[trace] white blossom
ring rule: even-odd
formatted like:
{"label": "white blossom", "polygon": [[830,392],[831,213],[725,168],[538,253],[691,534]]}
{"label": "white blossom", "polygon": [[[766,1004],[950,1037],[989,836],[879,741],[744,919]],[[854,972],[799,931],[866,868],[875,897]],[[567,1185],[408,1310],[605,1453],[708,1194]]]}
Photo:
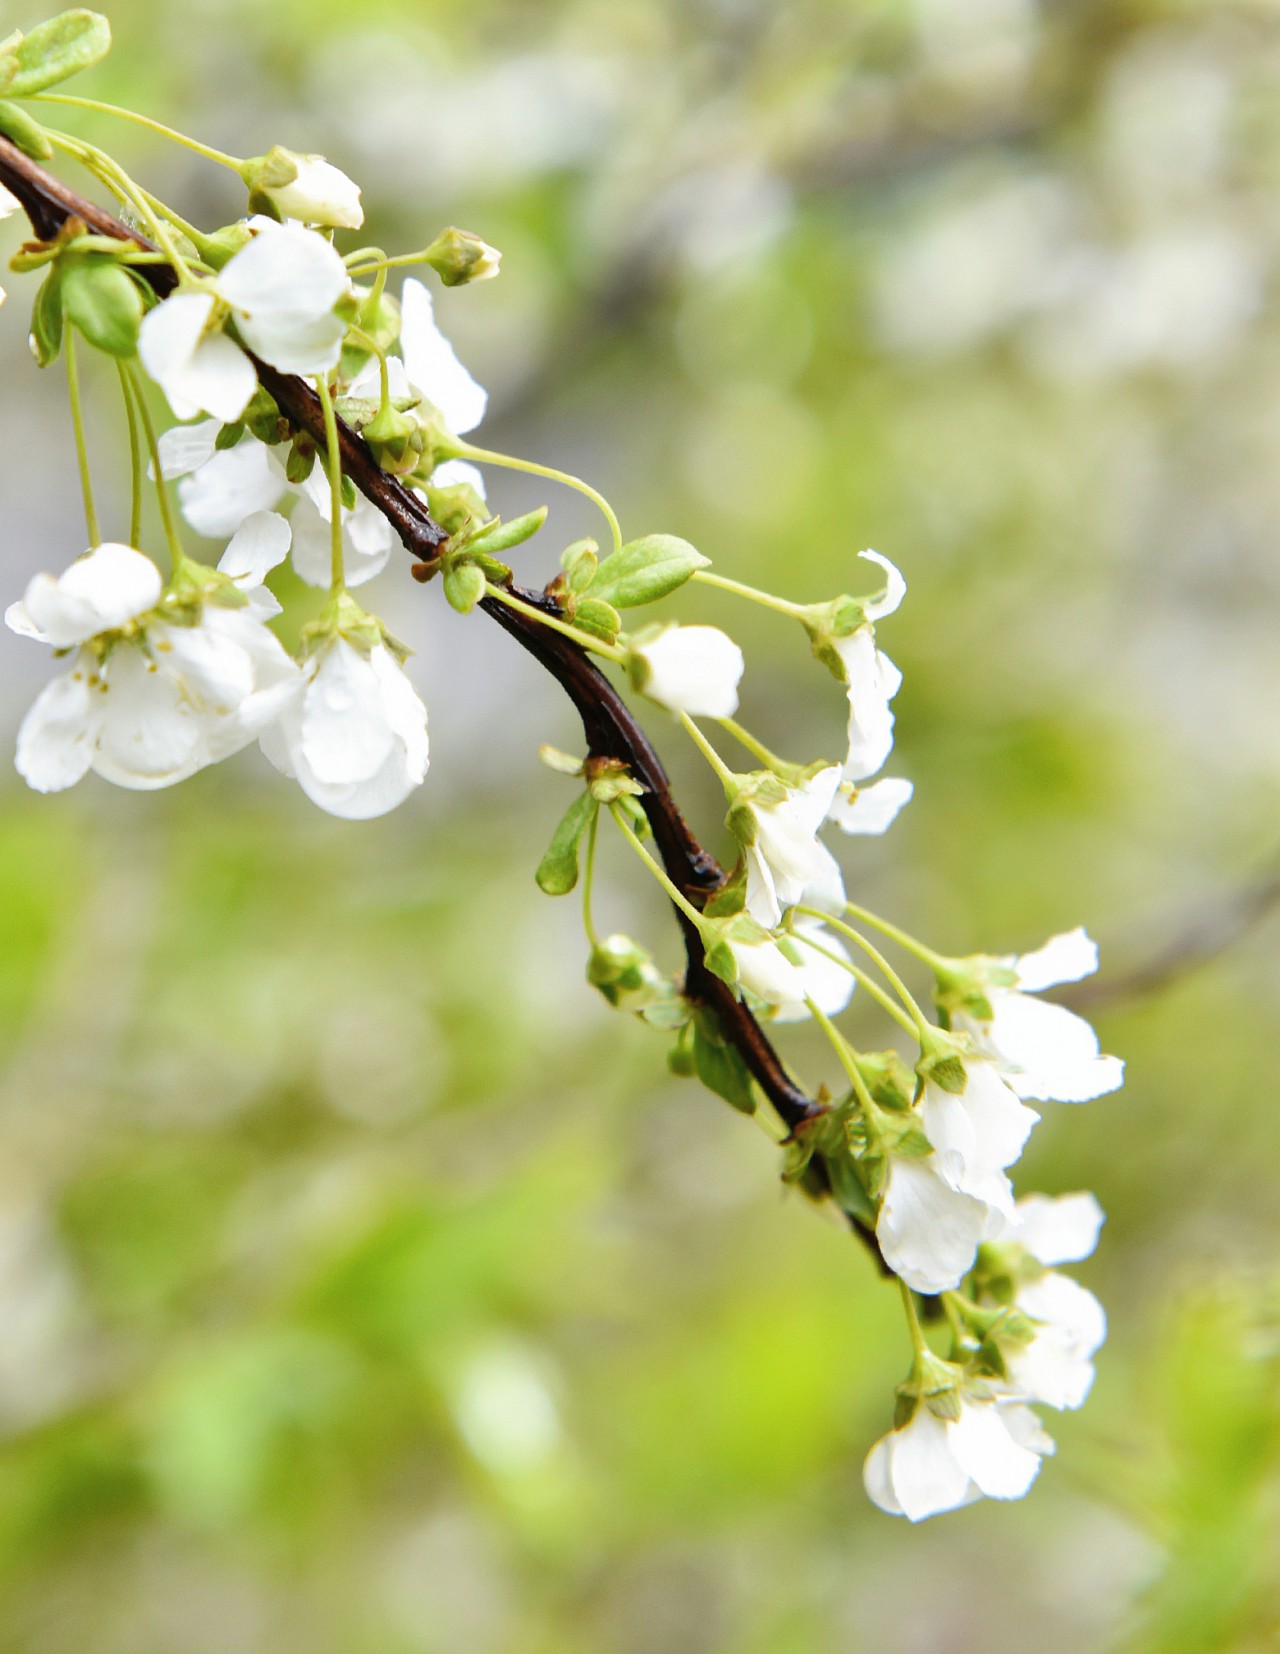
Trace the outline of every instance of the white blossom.
{"label": "white blossom", "polygon": [[843,769],[845,779],[856,782],[877,773],[892,750],[894,718],[889,705],[903,682],[896,665],[876,647],[872,622],[893,613],[899,606],[906,589],[905,582],[895,566],[875,551],[864,551],[859,555],[885,569],[888,581],[882,595],[863,604],[866,621],[849,635],[832,640],[834,648],[842,663],[849,701],[848,752]]}
{"label": "white blossom", "polygon": [[789,1010],[803,1012],[810,979],[806,970],[792,963],[772,938],[755,941],[732,940],[731,947],[738,968],[740,982],[743,988],[767,1004]]}
{"label": "white blossom", "polygon": [[296,176],[288,183],[277,185],[258,182],[258,192],[272,203],[284,217],[307,224],[333,228],[359,229],[364,221],[359,186],[342,171],[319,155],[290,152],[286,155],[297,167]]}
{"label": "white blossom", "polygon": [[864,1482],[868,1495],[878,1507],[892,1515],[904,1515],[913,1523],[986,1497],[1008,1500],[1025,1496],[1037,1476],[1041,1457],[1054,1449],[1030,1410],[1015,1403],[960,1397],[958,1419],[942,1420],[921,1403],[906,1426],[890,1432],[873,1446],[864,1465]]}
{"label": "white blossom", "polygon": [[697,716],[726,717],[735,713],[738,703],[737,687],[745,668],[741,648],[719,628],[699,625],[688,626],[671,624],[647,640],[633,644],[631,653],[632,671],[642,694],[672,711]]}
{"label": "white blossom", "polygon": [[914,784],[906,779],[883,778],[867,786],[857,788],[849,781],[843,781],[834,796],[826,818],[850,835],[880,835],[887,831],[914,794]]}
{"label": "white blossom", "polygon": [[1056,937],[1035,953],[1000,961],[1017,972],[1017,987],[990,986],[986,991],[992,1012],[991,1020],[980,1020],[967,1010],[957,1010],[952,1019],[955,1030],[969,1033],[977,1050],[997,1064],[1010,1086],[1023,1098],[1084,1102],[1120,1087],[1125,1067],[1120,1059],[1100,1054],[1099,1040],[1089,1023],[1068,1009],[1031,997],[1043,988],[1080,979],[1097,968],[1097,948],[1082,928]]}
{"label": "white blossom", "polygon": [[1038,1194],[1019,1200],[1013,1213],[990,1237],[1001,1242],[1013,1241],[1025,1247],[1039,1263],[1048,1266],[1084,1260],[1094,1252],[1104,1217],[1100,1204],[1090,1192],[1080,1192],[1056,1197]]}
{"label": "white blossom", "polygon": [[[332,494],[327,470],[317,462],[302,489],[302,495],[290,518],[293,530],[292,562],[297,573],[307,583],[321,588],[329,586],[331,574],[331,536]],[[361,496],[353,508],[341,507],[345,579],[348,587],[355,587],[375,577],[387,564],[396,539],[391,525],[376,506]]]}
{"label": "white blossom", "polygon": [[1011,1385],[1026,1398],[1060,1409],[1080,1408],[1090,1392],[1094,1377],[1092,1358],[1105,1340],[1107,1329],[1105,1310],[1094,1295],[1071,1278],[1057,1271],[1049,1271],[1038,1278],[1018,1284],[1013,1306],[1033,1321],[1035,1328],[1031,1342],[1008,1351],[1007,1364]]}
{"label": "white blossom", "polygon": [[145,371],[162,388],[176,418],[186,420],[203,411],[226,423],[240,418],[257,385],[255,369],[238,345],[216,325],[214,293],[207,291],[177,292],[161,302],[142,319],[137,351]]}
{"label": "white blossom", "polygon": [[[221,603],[214,594],[198,604],[196,622],[184,625],[186,604],[168,618],[162,601],[128,617],[134,624],[121,633],[119,619],[80,639],[68,671],[51,682],[36,700],[19,729],[16,767],[34,789],[48,792],[74,785],[90,768],[114,784],[142,791],[171,785],[250,743],[276,715],[294,690],[298,670],[264,623],[257,607]],[[227,548],[233,566],[242,567],[237,584],[246,593],[274,553],[287,551],[287,532],[254,522],[243,544]]]}
{"label": "white blossom", "polygon": [[428,765],[427,711],[396,658],[383,643],[374,644],[367,653],[340,635],[332,636],[304,662],[302,682],[275,724],[262,735],[261,748],[283,773],[296,778],[309,798],[331,814],[350,819],[369,819],[394,809],[423,781]]}
{"label": "white blossom", "polygon": [[746,911],[768,930],[779,925],[784,910],[802,901],[839,914],[844,909],[845,895],[841,871],[832,853],[816,839],[840,780],[839,766],[830,766],[805,780],[799,787],[787,788],[783,798],[770,802],[755,798],[749,805],[756,837],[744,850],[747,873]]}

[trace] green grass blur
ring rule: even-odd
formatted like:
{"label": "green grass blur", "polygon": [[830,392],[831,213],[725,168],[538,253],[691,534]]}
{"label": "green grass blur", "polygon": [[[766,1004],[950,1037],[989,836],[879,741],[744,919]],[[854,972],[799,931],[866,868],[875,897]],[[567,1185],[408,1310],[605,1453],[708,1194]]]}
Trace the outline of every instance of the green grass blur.
{"label": "green grass blur", "polygon": [[[418,647],[436,757],[422,793],[385,822],[326,820],[252,753],[163,794],[0,792],[0,1650],[33,1654],[990,1654],[1261,1654],[1280,1637],[1280,1269],[1276,1194],[1280,997],[1274,920],[1198,971],[1100,1016],[1105,1045],[1129,1061],[1126,1090],[1082,1109],[1049,1104],[1019,1175],[1021,1188],[1095,1188],[1110,1216],[1098,1257],[1080,1270],[1113,1321],[1089,1406],[1050,1425],[1062,1448],[1025,1505],[975,1508],[912,1530],[866,1505],[859,1470],[909,1358],[898,1305],[858,1247],[778,1187],[776,1151],[751,1124],[664,1067],[662,1036],[609,1012],[584,983],[576,904],[541,898],[531,875],[568,793],[535,762],[540,741],[574,747],[573,723],[484,617],[458,618],[395,566],[367,595]],[[892,772],[914,778],[917,798],[889,837],[843,854],[851,892],[946,950],[1016,950],[1084,921],[1115,978],[1183,934],[1211,937],[1276,858],[1280,399],[1280,12],[1262,0],[796,0],[548,0],[544,5],[118,0],[113,58],[74,90],[131,104],[242,155],[279,143],[323,151],[364,183],[371,241],[412,248],[454,220],[505,249],[502,279],[440,301],[461,354],[494,393],[485,441],[590,476],[633,531],[682,533],[731,574],[805,600],[870,585],[854,553],[871,544],[902,565],[912,589],[881,641],[905,672]],[[6,599],[83,548],[61,384],[26,358],[27,278],[10,277],[0,336]],[[838,751],[842,696],[783,622],[693,592],[679,612],[726,625],[746,647],[745,720],[797,760]],[[127,127],[69,116],[202,223],[240,209],[225,179]],[[603,859],[600,915],[673,959],[669,918],[616,850]],[[563,542],[596,527],[579,500],[498,480],[503,508],[554,507],[526,566],[545,579]],[[30,643],[4,642],[6,739],[44,669]],[[652,723],[709,838],[721,807],[666,725]],[[102,375],[94,456],[108,497],[117,422]],[[5,31],[40,14],[0,4]]]}

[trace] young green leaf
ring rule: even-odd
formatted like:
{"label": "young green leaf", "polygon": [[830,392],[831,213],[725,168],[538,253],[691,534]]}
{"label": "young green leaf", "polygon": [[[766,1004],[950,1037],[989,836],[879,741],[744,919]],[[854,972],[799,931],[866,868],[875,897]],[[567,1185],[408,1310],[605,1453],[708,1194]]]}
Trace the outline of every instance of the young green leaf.
{"label": "young green leaf", "polygon": [[99,62],[107,53],[111,44],[110,26],[106,18],[92,11],[77,9],[60,14],[40,24],[13,43],[0,59],[0,91],[12,97],[26,97],[42,91]]}
{"label": "young green leaf", "polygon": [[63,325],[63,313],[61,295],[61,274],[55,262],[37,292],[33,306],[31,330],[32,349],[39,367],[47,367],[57,359],[61,348]]}
{"label": "young green leaf", "polygon": [[559,895],[569,893],[577,883],[579,871],[579,856],[581,841],[599,806],[589,793],[584,792],[577,797],[560,822],[535,875],[537,885],[548,895]]}
{"label": "young green leaf", "polygon": [[693,1037],[693,1057],[696,1074],[705,1086],[741,1113],[754,1114],[756,1105],[749,1073],[742,1058],[736,1049],[723,1042],[713,1019],[703,1012],[695,1021]]}
{"label": "young green leaf", "polygon": [[697,569],[707,566],[710,561],[687,542],[674,536],[655,534],[630,542],[602,561],[586,591],[591,598],[603,600],[617,609],[639,606],[657,601],[685,583]]}

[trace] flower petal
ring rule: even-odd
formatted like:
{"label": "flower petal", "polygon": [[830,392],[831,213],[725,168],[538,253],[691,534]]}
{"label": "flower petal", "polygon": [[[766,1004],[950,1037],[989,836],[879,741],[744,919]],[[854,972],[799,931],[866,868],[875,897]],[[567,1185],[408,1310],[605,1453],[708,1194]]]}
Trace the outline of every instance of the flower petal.
{"label": "flower petal", "polygon": [[281,466],[268,447],[250,436],[231,449],[220,451],[179,484],[179,500],[184,517],[198,533],[212,539],[233,535],[249,515],[275,507],[288,487]]}
{"label": "flower petal", "polygon": [[1015,1441],[994,1403],[962,1403],[959,1420],[946,1424],[949,1444],[957,1462],[986,1496],[999,1499],[1021,1498],[1028,1492],[1040,1469],[1040,1455]]}
{"label": "flower petal", "polygon": [[72,670],[54,679],[41,692],[23,720],[17,739],[16,768],[31,788],[43,793],[59,791],[78,783],[91,766],[94,744],[102,717],[101,692],[89,682],[93,664],[91,656],[79,655]]}
{"label": "flower petal", "polygon": [[837,792],[828,813],[828,819],[850,835],[879,835],[887,831],[901,810],[913,798],[914,786],[908,779],[884,778],[867,786],[855,788],[851,798],[844,788]]}
{"label": "flower petal", "polygon": [[244,591],[261,586],[269,572],[280,564],[288,554],[291,541],[291,530],[287,520],[275,512],[263,510],[248,515],[235,532],[218,564],[219,570],[234,580]]}
{"label": "flower petal", "polygon": [[936,1155],[919,1160],[892,1154],[889,1161],[889,1175],[876,1231],[881,1250],[890,1268],[915,1290],[929,1295],[954,1288],[971,1267],[988,1222],[988,1208],[982,1201],[949,1188],[941,1177]]}
{"label": "flower petal", "polygon": [[237,421],[256,389],[256,375],[251,362],[231,339],[221,332],[205,333],[215,302],[211,293],[177,293],[164,300],[142,320],[138,347],[140,359],[149,376],[162,387],[176,417],[184,420],[204,411],[224,422]]}
{"label": "flower petal", "polygon": [[887,579],[885,589],[879,597],[864,602],[863,611],[871,621],[879,620],[895,612],[901,604],[907,589],[905,579],[894,564],[876,551],[868,549],[859,553],[860,557],[877,565],[886,573]]}
{"label": "flower petal", "polygon": [[106,541],[75,562],[58,578],[40,573],[29,584],[24,598],[25,614],[46,641],[59,648],[78,644],[99,633],[122,626],[155,605],[163,586],[159,572],[150,559],[131,547]]}
{"label": "flower petal", "polygon": [[448,429],[458,436],[474,429],[483,419],[487,405],[487,392],[472,378],[435,322],[431,293],[422,283],[412,278],[404,281],[401,297],[401,353],[411,383],[437,408]]}
{"label": "flower petal", "polygon": [[1071,931],[1055,935],[1038,950],[1018,957],[1015,962],[1018,975],[1018,988],[1024,992],[1036,992],[1060,984],[1077,981],[1096,972],[1098,965],[1098,947],[1082,926]]}

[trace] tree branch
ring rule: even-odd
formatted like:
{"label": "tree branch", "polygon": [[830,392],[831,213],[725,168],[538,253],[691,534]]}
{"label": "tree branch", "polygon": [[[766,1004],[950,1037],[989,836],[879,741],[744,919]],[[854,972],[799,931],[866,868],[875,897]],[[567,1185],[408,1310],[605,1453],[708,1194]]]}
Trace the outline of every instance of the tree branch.
{"label": "tree branch", "polygon": [[[489,598],[480,606],[557,680],[580,715],[590,755],[620,760],[645,789],[641,802],[653,831],[656,848],[673,883],[698,908],[725,880],[724,870],[692,833],[676,802],[663,765],[622,697],[588,655],[573,640]],[[755,1016],[727,984],[706,969],[697,929],[680,913],[687,958],[686,995],[692,1002],[707,1006],[784,1123],[792,1132],[826,1112],[794,1082]],[[93,231],[154,250],[150,241],[74,191],[0,137],[0,179],[20,201],[39,237],[50,241],[69,218],[79,218]],[[382,471],[360,436],[339,418],[338,429],[343,470],[392,525],[407,550],[418,560],[429,558],[449,537],[418,498],[396,478]],[[305,380],[282,373],[255,359],[259,378],[292,426],[307,432],[322,450],[325,444],[323,415],[316,392]],[[165,264],[138,267],[155,291],[163,296],[175,286],[175,273]],[[825,1165],[815,1156],[808,1191],[819,1196],[831,1188]],[[544,593],[511,587],[526,602],[555,616],[559,608]],[[873,1234],[853,1227],[879,1255]]]}

